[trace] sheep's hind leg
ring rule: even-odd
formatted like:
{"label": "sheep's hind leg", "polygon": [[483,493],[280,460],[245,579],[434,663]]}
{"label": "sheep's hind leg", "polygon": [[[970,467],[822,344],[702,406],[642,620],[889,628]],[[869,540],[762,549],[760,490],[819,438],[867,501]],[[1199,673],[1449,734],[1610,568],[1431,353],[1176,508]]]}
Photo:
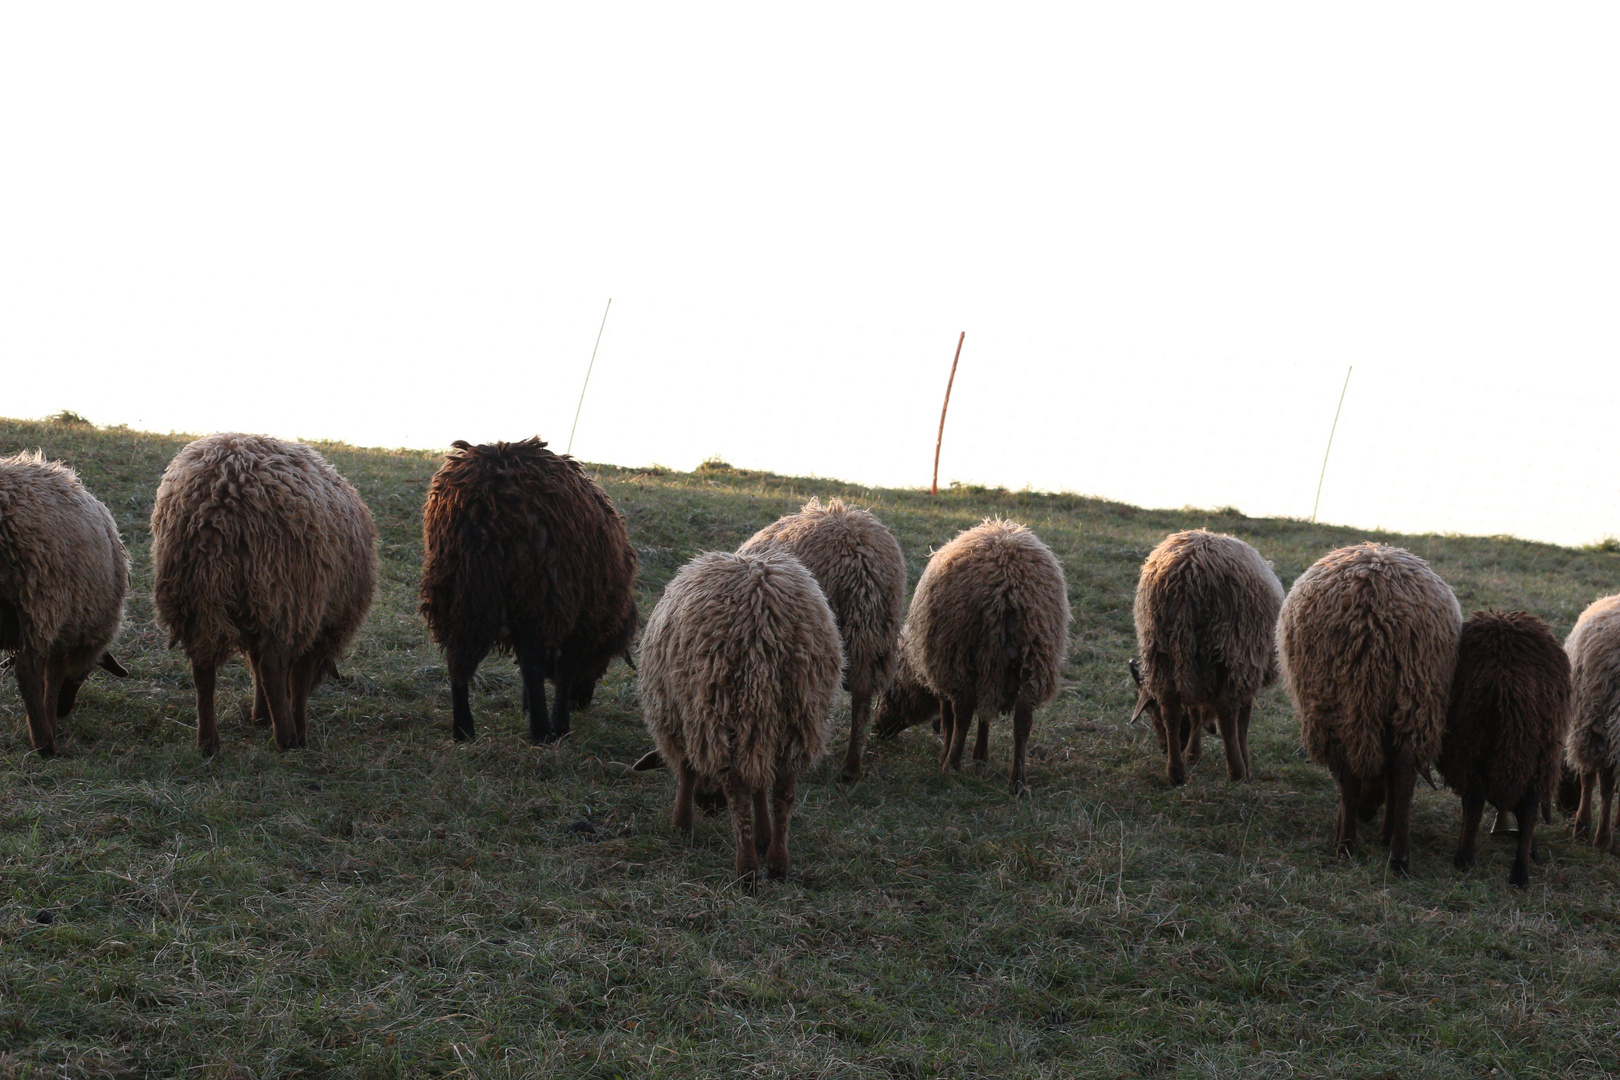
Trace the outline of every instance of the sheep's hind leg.
{"label": "sheep's hind leg", "polygon": [[938,718],[941,741],[940,764],[942,769],[948,768],[950,749],[954,738],[955,718],[954,704],[948,699],[941,699]]}
{"label": "sheep's hind leg", "polygon": [[737,879],[746,892],[754,893],[758,886],[759,857],[754,841],[753,815],[754,811],[753,793],[738,775],[734,768],[724,774],[723,785],[731,814],[736,848],[735,870]]}
{"label": "sheep's hind leg", "polygon": [[463,648],[459,649],[447,649],[447,663],[452,699],[452,737],[458,742],[471,740],[475,734],[474,719],[470,708],[469,691],[470,681],[487,652],[487,648]]}
{"label": "sheep's hind leg", "polygon": [[1471,785],[1462,797],[1463,823],[1458,848],[1454,856],[1454,866],[1461,871],[1476,865],[1477,837],[1485,801],[1483,794],[1476,785]]}
{"label": "sheep's hind leg", "polygon": [[312,650],[296,660],[292,666],[290,677],[290,695],[297,747],[305,747],[307,743],[307,715],[309,699],[321,676],[324,653]]}
{"label": "sheep's hind leg", "polygon": [[693,804],[696,781],[696,772],[690,764],[683,760],[677,764],[677,790],[673,821],[674,828],[689,838],[693,832]]}
{"label": "sheep's hind leg", "polygon": [[248,661],[254,687],[254,697],[251,718],[254,723],[261,727],[268,727],[272,723],[262,675],[257,657],[250,653]]}
{"label": "sheep's hind leg", "polygon": [[285,653],[267,651],[260,654],[260,666],[277,746],[283,750],[295,749],[299,744],[296,722],[293,713],[291,682],[293,665],[292,658]]}
{"label": "sheep's hind leg", "polygon": [[1229,706],[1219,710],[1218,717],[1227,765],[1229,783],[1245,780],[1248,774],[1241,739],[1238,732],[1239,711]]}
{"label": "sheep's hind leg", "polygon": [[871,692],[852,691],[850,709],[851,718],[849,743],[840,773],[840,779],[849,783],[859,779],[871,714],[872,696]]}
{"label": "sheep's hind leg", "polygon": [[1167,694],[1160,700],[1160,710],[1166,734],[1167,764],[1167,780],[1174,787],[1186,784],[1187,770],[1183,758],[1183,748],[1186,742],[1186,733],[1184,727],[1188,720],[1189,712],[1174,694]]}
{"label": "sheep's hind leg", "polygon": [[197,740],[199,751],[206,756],[213,756],[218,753],[220,746],[215,705],[216,667],[211,664],[203,664],[193,660],[192,670],[197,706],[198,725]]}
{"label": "sheep's hind leg", "polygon": [[1591,827],[1597,788],[1597,770],[1582,771],[1580,778],[1580,794],[1578,807],[1570,832],[1575,838],[1584,840],[1591,838]]}
{"label": "sheep's hind leg", "polygon": [[[796,799],[796,774],[791,772],[780,772],[775,781],[772,792],[769,822],[769,841],[765,856],[766,875],[769,879],[786,879],[789,864],[788,843],[789,824]],[[757,816],[756,824],[763,824]]]}
{"label": "sheep's hind leg", "polygon": [[51,756],[54,752],[54,737],[53,710],[49,709],[49,694],[47,688],[47,665],[44,658],[29,652],[18,652],[15,657],[14,669],[27,716],[31,742],[35,750],[42,756]]}
{"label": "sheep's hind leg", "polygon": [[1033,707],[1025,702],[1019,702],[1015,707],[1013,723],[1013,761],[1010,782],[1011,793],[1016,797],[1028,793],[1026,769],[1026,756],[1028,740],[1032,729]]}
{"label": "sheep's hind leg", "polygon": [[1354,852],[1357,841],[1357,831],[1360,808],[1361,780],[1347,766],[1340,769],[1337,775],[1340,797],[1336,834],[1336,857],[1347,858]]}
{"label": "sheep's hind leg", "polygon": [[570,712],[575,675],[560,659],[555,668],[553,683],[554,704],[548,741],[558,741],[570,733]]}
{"label": "sheep's hind leg", "polygon": [[1521,824],[1519,833],[1515,860],[1509,876],[1509,884],[1521,888],[1528,888],[1530,863],[1537,853],[1534,838],[1536,823],[1537,797],[1533,789],[1521,801],[1516,812]]}
{"label": "sheep's hind leg", "polygon": [[946,768],[950,770],[960,770],[968,732],[974,718],[976,703],[972,696],[964,696],[954,701],[952,707],[955,719],[952,735],[947,751]]}
{"label": "sheep's hind leg", "polygon": [[981,715],[978,720],[975,747],[972,757],[975,762],[988,763],[989,719]]}
{"label": "sheep's hind leg", "polygon": [[[536,645],[523,645],[514,650],[523,685],[523,706],[531,744],[538,745],[553,739],[553,733],[548,711],[545,683],[547,667],[547,649]],[[562,693],[557,696],[566,698]]]}
{"label": "sheep's hind leg", "polygon": [[1403,747],[1397,753],[1389,771],[1389,785],[1387,798],[1385,831],[1389,838],[1389,868],[1394,873],[1405,874],[1409,868],[1410,811],[1416,783],[1417,771],[1414,755],[1409,747]]}

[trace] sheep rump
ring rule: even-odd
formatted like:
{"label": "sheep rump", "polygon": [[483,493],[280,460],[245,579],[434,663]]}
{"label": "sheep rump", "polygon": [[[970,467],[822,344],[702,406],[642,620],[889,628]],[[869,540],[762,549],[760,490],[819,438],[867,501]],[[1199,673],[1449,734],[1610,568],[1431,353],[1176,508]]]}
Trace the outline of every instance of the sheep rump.
{"label": "sheep rump", "polygon": [[832,498],[825,507],[814,497],[796,513],[785,516],[759,530],[737,550],[743,554],[787,551],[799,559],[814,575],[834,614],[846,657],[842,685],[851,695],[851,735],[840,776],[845,780],[858,779],[873,696],[893,677],[903,608],[906,574],[903,555],[892,533],[873,515]]}
{"label": "sheep rump", "polygon": [[[588,704],[595,686],[615,656],[628,657],[638,618],[632,591],[638,567],[623,521],[605,491],[570,456],[553,454],[536,436],[519,442],[474,446],[458,440],[431,481],[423,512],[423,563],[419,605],[434,641],[444,649],[452,691],[452,736],[459,741],[475,735],[467,685],[489,651],[514,655],[523,678],[523,706],[533,744],[557,739],[569,733],[569,708]],[[555,685],[555,711],[548,716],[544,682],[549,676]]]}
{"label": "sheep rump", "polygon": [[1310,759],[1335,773],[1341,797],[1336,850],[1345,856],[1354,848],[1357,819],[1369,820],[1386,800],[1383,834],[1390,847],[1390,868],[1404,872],[1408,861],[1410,803],[1417,772],[1431,764],[1440,750],[1463,616],[1454,593],[1423,559],[1403,549],[1369,542],[1332,551],[1307,569],[1290,589],[1279,613],[1276,641],[1284,683],[1300,719],[1302,742]]}
{"label": "sheep rump", "polygon": [[1463,802],[1464,820],[1455,862],[1459,870],[1474,865],[1479,821],[1487,800],[1500,811],[1514,811],[1519,821],[1518,849],[1509,880],[1514,886],[1527,887],[1530,861],[1538,855],[1534,837],[1536,807],[1553,799],[1558,787],[1571,695],[1571,664],[1563,648],[1544,621],[1527,612],[1477,611],[1462,625],[1448,715],[1436,768]]}
{"label": "sheep rump", "polygon": [[1596,600],[1583,611],[1564,644],[1572,665],[1573,695],[1572,718],[1565,747],[1565,760],[1580,777],[1581,795],[1574,826],[1576,836],[1589,836],[1595,809],[1599,822],[1593,841],[1600,850],[1608,850],[1612,843],[1614,827],[1612,806],[1616,775],[1620,768],[1620,594]]}
{"label": "sheep rump", "polygon": [[674,823],[682,832],[692,830],[692,798],[698,784],[721,787],[727,798],[737,843],[736,874],[750,889],[758,877],[758,842],[770,837],[765,855],[767,876],[784,877],[788,866],[787,834],[799,774],[823,756],[844,658],[833,613],[813,575],[792,555],[712,552],[697,556],[675,575],[647,622],[640,649],[639,686],[645,724],[663,759],[679,771]]}
{"label": "sheep rump", "polygon": [[238,652],[246,655],[255,686],[254,720],[273,724],[277,745],[285,750],[307,742],[307,699],[322,679],[332,673],[362,624],[373,597],[377,569],[376,530],[368,508],[354,488],[312,447],[261,435],[220,433],[189,442],[169,463],[158,489],[151,519],[157,621],[169,631],[169,647],[181,646],[191,662],[198,700],[200,750],[213,755],[219,747],[213,692],[217,668]]}
{"label": "sheep rump", "polygon": [[1220,723],[1230,780],[1244,780],[1251,770],[1247,734],[1255,694],[1276,678],[1275,628],[1284,593],[1275,572],[1253,547],[1237,538],[1200,529],[1171,534],[1152,550],[1142,566],[1133,608],[1141,667],[1131,667],[1140,689],[1136,715],[1149,711],[1167,755],[1167,774],[1172,785],[1185,782],[1184,750],[1193,751],[1209,719]]}
{"label": "sheep rump", "polygon": [[1050,549],[1026,526],[1002,519],[991,519],[963,532],[933,554],[916,587],[901,640],[897,675],[879,697],[876,718],[878,737],[888,737],[937,712],[944,741],[940,764],[945,770],[960,768],[968,727],[976,715],[981,720],[973,759],[987,761],[989,717],[1014,713],[1014,749],[1010,785],[1015,794],[1026,790],[1025,752],[1035,709],[1056,695],[1067,648],[1068,602],[1063,570]]}
{"label": "sheep rump", "polygon": [[117,676],[128,675],[107,650],[120,629],[129,577],[129,559],[109,509],[86,490],[72,469],[35,452],[0,458],[0,650],[9,653],[25,708],[33,747],[44,756],[54,753],[55,721],[70,713],[82,682],[98,664]]}

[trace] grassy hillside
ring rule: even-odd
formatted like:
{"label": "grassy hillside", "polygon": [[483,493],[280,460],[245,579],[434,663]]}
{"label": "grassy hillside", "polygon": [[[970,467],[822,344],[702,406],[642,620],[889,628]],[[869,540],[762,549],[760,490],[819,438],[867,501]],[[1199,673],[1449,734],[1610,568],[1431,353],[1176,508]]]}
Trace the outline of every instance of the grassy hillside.
{"label": "grassy hillside", "polygon": [[[670,832],[671,776],[624,771],[645,745],[629,671],[618,665],[562,745],[527,747],[512,663],[487,662],[474,700],[480,738],[452,745],[445,669],[415,613],[420,507],[436,454],[321,446],[377,515],[382,562],[378,600],[353,656],[311,704],[311,749],[284,754],[245,720],[250,685],[240,664],[221,674],[221,755],[197,755],[188,668],[152,625],[148,519],[161,470],[184,439],[76,424],[0,422],[0,454],[35,447],[69,462],[113,511],[135,562],[128,621],[116,650],[134,676],[90,679],[50,761],[32,754],[14,681],[0,690],[0,1076],[995,1076],[1598,1076],[1614,1068],[1615,1001],[1620,988],[1620,862],[1547,831],[1551,856],[1525,894],[1506,887],[1510,847],[1484,841],[1478,868],[1464,875],[1450,866],[1460,814],[1455,796],[1421,789],[1414,809],[1412,877],[1390,880],[1375,844],[1343,863],[1331,854],[1336,794],[1327,773],[1305,762],[1281,691],[1262,696],[1251,733],[1256,779],[1229,787],[1217,739],[1183,789],[1169,790],[1150,733],[1130,725],[1131,598],[1139,562],[1167,531],[1204,525],[1243,537],[1274,561],[1285,584],[1328,549],[1371,537],[1360,531],[1213,511],[1148,511],[1081,497],[957,489],[938,497],[712,468],[688,474],[599,467],[640,553],[643,616],[677,568],[699,550],[730,547],[814,493],[867,505],[896,532],[914,584],[931,548],[992,513],[1029,523],[1062,559],[1075,614],[1065,690],[1035,718],[1027,801],[1007,797],[1008,728],[993,732],[990,772],[941,776],[926,727],[874,747],[859,785],[838,785],[835,754],[801,783],[791,879],[746,898],[731,886],[729,825],[702,820],[690,846]],[[1620,589],[1620,555],[1500,539],[1382,535],[1427,557],[1465,605],[1529,608],[1564,634],[1589,600]],[[835,746],[847,737],[847,703],[835,718]]]}

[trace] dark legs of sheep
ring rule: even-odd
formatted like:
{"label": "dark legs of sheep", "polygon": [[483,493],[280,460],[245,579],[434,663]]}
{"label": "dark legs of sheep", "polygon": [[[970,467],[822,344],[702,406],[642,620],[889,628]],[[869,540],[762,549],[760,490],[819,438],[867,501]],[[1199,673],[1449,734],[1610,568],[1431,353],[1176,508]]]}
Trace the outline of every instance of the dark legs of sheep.
{"label": "dark legs of sheep", "polygon": [[796,799],[796,773],[779,773],[775,781],[771,795],[771,804],[769,818],[763,818],[756,809],[756,828],[769,828],[769,842],[765,855],[766,874],[769,879],[786,879],[788,868],[788,840],[789,824]]}
{"label": "dark legs of sheep", "polygon": [[[552,726],[548,714],[545,682],[547,671],[547,649],[533,645],[525,645],[516,649],[516,658],[523,682],[523,706],[531,744],[538,745],[552,739]],[[566,700],[566,694],[558,690],[559,706]]]}
{"label": "dark legs of sheep", "polygon": [[840,773],[840,779],[852,782],[859,778],[868,729],[871,716],[872,694],[869,690],[864,693],[851,690],[851,723],[849,744]]}
{"label": "dark legs of sheep", "polygon": [[487,651],[482,649],[469,649],[447,655],[447,663],[452,695],[452,734],[455,741],[466,741],[474,738],[475,728],[469,698],[469,683]]}
{"label": "dark legs of sheep", "polygon": [[260,652],[258,664],[277,745],[282,750],[292,749],[302,745],[293,711],[293,658],[286,653],[277,651]]}
{"label": "dark legs of sheep", "polygon": [[1457,869],[1463,870],[1472,867],[1476,861],[1477,836],[1485,802],[1483,794],[1478,787],[1472,785],[1462,794],[1463,825],[1458,848],[1454,856],[1454,864]]}
{"label": "dark legs of sheep", "polygon": [[271,722],[268,700],[265,693],[263,679],[256,656],[249,655],[248,663],[254,686],[254,698],[251,718],[254,723],[261,727],[268,727]]}
{"label": "dark legs of sheep", "polygon": [[1026,794],[1028,790],[1026,775],[1026,753],[1028,740],[1032,729],[1033,707],[1020,701],[1015,708],[1013,723],[1013,762],[1010,781],[1010,790],[1015,797]]}
{"label": "dark legs of sheep", "polygon": [[1234,782],[1246,779],[1248,774],[1243,745],[1239,730],[1241,710],[1228,707],[1217,713],[1225,752],[1229,781]]}
{"label": "dark legs of sheep", "polygon": [[943,746],[942,751],[942,768],[949,770],[960,770],[968,732],[974,718],[976,702],[971,696],[965,696],[949,703],[941,709]]}
{"label": "dark legs of sheep", "polygon": [[754,806],[753,793],[734,770],[728,770],[722,781],[732,819],[736,850],[735,869],[737,878],[748,893],[758,890],[759,855],[754,840]]}
{"label": "dark legs of sheep", "polygon": [[23,699],[29,726],[31,742],[35,750],[43,756],[54,754],[54,722],[57,705],[57,679],[51,678],[50,666],[45,658],[32,653],[17,653],[14,667],[20,693]]}
{"label": "dark legs of sheep", "polygon": [[216,668],[212,665],[205,665],[193,660],[192,669],[197,705],[198,722],[197,739],[200,752],[207,756],[214,756],[220,748],[215,705]]}
{"label": "dark legs of sheep", "polygon": [[1522,800],[1516,810],[1516,815],[1521,823],[1515,859],[1509,878],[1509,884],[1521,888],[1528,888],[1530,863],[1538,854],[1534,838],[1536,823],[1537,797],[1533,790]]}
{"label": "dark legs of sheep", "polygon": [[293,720],[296,734],[296,745],[303,748],[307,743],[307,713],[310,696],[323,675],[324,653],[312,651],[300,657],[292,666],[290,678],[290,690]]}
{"label": "dark legs of sheep", "polygon": [[1353,853],[1357,840],[1357,825],[1360,814],[1360,797],[1362,785],[1359,777],[1347,767],[1340,769],[1337,776],[1340,795],[1340,803],[1337,820],[1336,843],[1336,856],[1343,858],[1348,857]]}
{"label": "dark legs of sheep", "polygon": [[1165,731],[1167,755],[1167,778],[1172,787],[1186,783],[1186,767],[1183,757],[1183,749],[1187,742],[1186,726],[1192,714],[1174,694],[1165,694],[1158,704]]}
{"label": "dark legs of sheep", "polygon": [[554,706],[548,741],[559,740],[570,733],[570,715],[575,677],[560,661],[556,666],[553,680]]}
{"label": "dark legs of sheep", "polygon": [[984,763],[988,761],[988,746],[989,724],[988,718],[981,716],[978,721],[975,748],[973,754],[973,761]]}
{"label": "dark legs of sheep", "polygon": [[1405,874],[1409,867],[1410,812],[1415,788],[1417,772],[1415,758],[1410,748],[1402,748],[1396,752],[1386,771],[1387,788],[1384,831],[1389,843],[1389,867],[1392,872]]}
{"label": "dark legs of sheep", "polygon": [[683,761],[677,764],[677,792],[673,821],[674,829],[690,837],[693,831],[693,804],[696,780],[695,770],[687,762]]}

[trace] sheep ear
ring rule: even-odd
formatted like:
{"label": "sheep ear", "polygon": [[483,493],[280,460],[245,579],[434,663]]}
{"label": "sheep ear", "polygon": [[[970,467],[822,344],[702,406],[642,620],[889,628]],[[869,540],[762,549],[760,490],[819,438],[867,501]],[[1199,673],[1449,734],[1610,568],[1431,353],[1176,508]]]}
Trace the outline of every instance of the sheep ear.
{"label": "sheep ear", "polygon": [[663,767],[664,761],[659,751],[655,749],[646,753],[632,765],[632,771],[646,771]]}
{"label": "sheep ear", "polygon": [[131,673],[109,652],[104,652],[99,661],[99,666],[115,676],[121,678],[126,678]]}

